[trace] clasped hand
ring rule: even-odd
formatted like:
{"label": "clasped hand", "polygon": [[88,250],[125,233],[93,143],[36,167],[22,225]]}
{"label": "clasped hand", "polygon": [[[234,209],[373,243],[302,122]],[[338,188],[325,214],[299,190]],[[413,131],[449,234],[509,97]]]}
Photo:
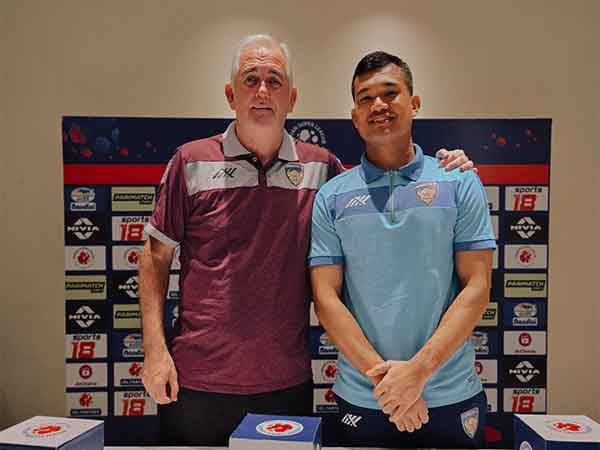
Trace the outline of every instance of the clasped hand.
{"label": "clasped hand", "polygon": [[376,385],[373,392],[383,412],[390,416],[389,420],[395,424],[400,431],[412,432],[419,429],[429,421],[428,410],[425,402],[422,397],[422,392],[427,378],[419,371],[415,364],[408,361],[394,361],[390,360],[380,363],[365,373]]}

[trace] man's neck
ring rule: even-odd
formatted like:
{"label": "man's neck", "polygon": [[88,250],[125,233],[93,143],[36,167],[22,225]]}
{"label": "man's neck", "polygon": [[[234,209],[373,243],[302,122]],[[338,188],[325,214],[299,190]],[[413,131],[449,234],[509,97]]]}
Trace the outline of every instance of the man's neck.
{"label": "man's neck", "polygon": [[366,144],[366,153],[369,161],[381,168],[385,170],[393,170],[398,169],[409,163],[415,157],[415,152],[410,135],[405,138],[380,145],[374,144]]}
{"label": "man's neck", "polygon": [[255,127],[251,130],[242,126],[236,121],[235,129],[238,140],[246,149],[252,153],[265,165],[276,156],[282,144],[283,138],[283,129],[276,129],[272,130],[266,128],[257,130]]}

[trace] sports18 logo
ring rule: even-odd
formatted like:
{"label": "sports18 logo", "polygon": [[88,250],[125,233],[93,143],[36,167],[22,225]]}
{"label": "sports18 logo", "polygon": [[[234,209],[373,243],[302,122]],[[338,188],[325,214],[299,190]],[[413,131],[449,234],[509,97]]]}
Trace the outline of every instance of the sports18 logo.
{"label": "sports18 logo", "polygon": [[157,415],[157,409],[156,404],[145,391],[127,391],[123,392],[115,392],[115,415],[120,416],[138,416]]}
{"label": "sports18 logo", "polygon": [[529,413],[536,412],[545,412],[545,389],[529,388],[524,388],[520,389],[504,389],[504,411],[507,412]]}
{"label": "sports18 logo", "polygon": [[121,216],[112,218],[112,223],[113,241],[141,241],[146,239],[146,235],[144,232],[145,226],[149,221],[149,216]]}
{"label": "sports18 logo", "polygon": [[107,355],[107,345],[106,334],[95,334],[74,334],[66,336],[66,358],[75,359],[84,359],[105,358]]}
{"label": "sports18 logo", "polygon": [[508,186],[506,191],[505,208],[508,211],[548,211],[548,188],[544,186]]}

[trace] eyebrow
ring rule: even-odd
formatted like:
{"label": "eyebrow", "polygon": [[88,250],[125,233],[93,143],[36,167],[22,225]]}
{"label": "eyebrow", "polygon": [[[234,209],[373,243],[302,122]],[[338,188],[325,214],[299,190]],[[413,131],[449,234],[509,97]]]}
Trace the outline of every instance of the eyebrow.
{"label": "eyebrow", "polygon": [[[282,78],[284,77],[284,72],[272,68],[268,70],[270,74],[274,74]],[[259,70],[255,67],[251,67],[242,71],[242,75],[246,75],[253,72],[257,72]]]}
{"label": "eyebrow", "polygon": [[[400,85],[400,84],[401,83],[388,81],[388,82],[383,83],[383,86],[386,87],[396,87]],[[363,93],[374,87],[375,86],[370,86],[372,87],[366,87],[359,90],[355,95],[357,97]]]}

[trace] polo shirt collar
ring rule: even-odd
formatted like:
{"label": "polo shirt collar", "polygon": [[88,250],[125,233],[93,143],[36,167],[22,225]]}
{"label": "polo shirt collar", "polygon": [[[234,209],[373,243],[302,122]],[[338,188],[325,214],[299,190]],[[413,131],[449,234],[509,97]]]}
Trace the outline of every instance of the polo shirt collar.
{"label": "polo shirt collar", "polygon": [[[223,146],[223,151],[226,157],[234,157],[247,156],[252,154],[241,144],[237,136],[235,128],[235,121],[232,121],[224,133],[222,142]],[[278,151],[277,157],[282,160],[289,161],[299,161],[296,150],[294,140],[284,128],[284,134],[282,144]]]}
{"label": "polo shirt collar", "polygon": [[361,158],[360,169],[360,173],[363,179],[368,183],[370,183],[382,177],[387,172],[392,172],[406,178],[411,181],[416,181],[420,176],[423,170],[424,162],[424,157],[422,149],[418,145],[413,143],[415,155],[411,161],[398,169],[390,170],[386,170],[374,164],[368,160],[364,152]]}

